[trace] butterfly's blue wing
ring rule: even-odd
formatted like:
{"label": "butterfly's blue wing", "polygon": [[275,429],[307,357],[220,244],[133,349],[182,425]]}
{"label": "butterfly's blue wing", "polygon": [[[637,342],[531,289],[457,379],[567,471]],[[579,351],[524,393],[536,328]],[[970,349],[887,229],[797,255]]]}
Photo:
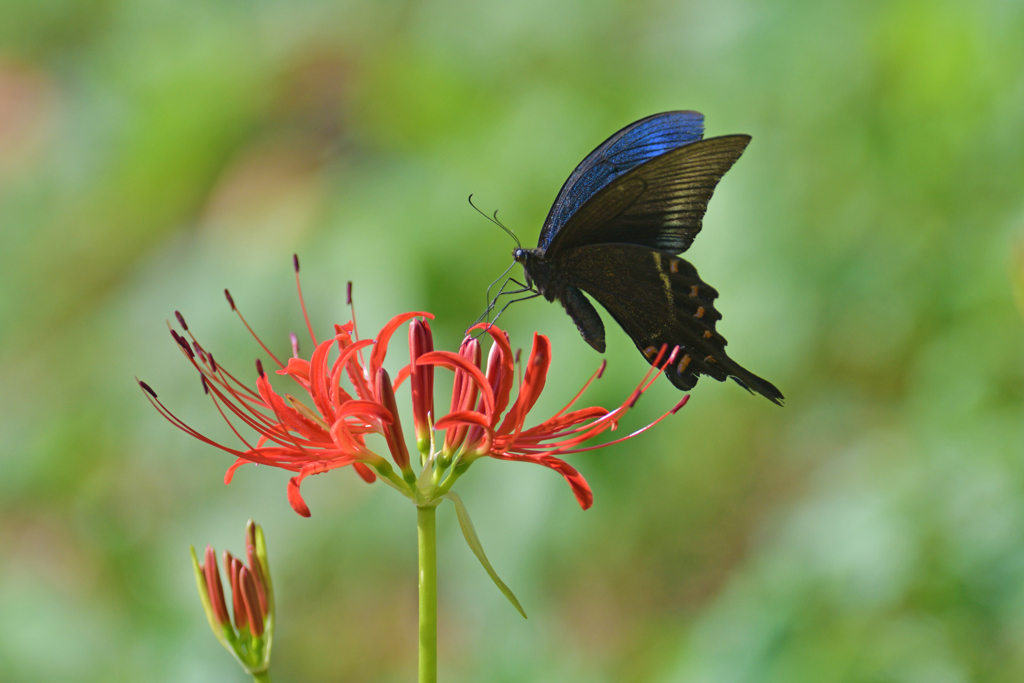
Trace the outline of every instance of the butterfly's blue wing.
{"label": "butterfly's blue wing", "polygon": [[676,148],[701,139],[704,131],[702,114],[692,111],[672,111],[653,115],[635,122],[614,134],[587,156],[577,167],[562,187],[548,215],[540,234],[538,248],[546,251],[554,237],[579,208],[599,191],[621,175],[641,164]]}
{"label": "butterfly's blue wing", "polygon": [[627,171],[606,185],[580,207],[553,236],[545,253],[546,258],[556,258],[564,251],[585,245],[621,243],[634,244],[677,254],[687,250],[702,227],[702,220],[717,183],[743,152],[750,140],[748,135],[731,135],[705,139],[675,148]]}

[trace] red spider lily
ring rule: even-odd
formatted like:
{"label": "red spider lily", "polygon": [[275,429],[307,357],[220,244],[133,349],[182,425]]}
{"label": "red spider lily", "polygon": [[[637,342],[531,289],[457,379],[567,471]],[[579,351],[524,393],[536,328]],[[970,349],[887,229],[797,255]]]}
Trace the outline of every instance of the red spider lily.
{"label": "red spider lily", "polygon": [[[201,377],[202,386],[244,447],[232,449],[195,431],[167,409],[147,383],[139,382],[153,405],[167,419],[188,434],[237,457],[224,478],[228,484],[237,468],[246,463],[266,464],[298,473],[288,481],[288,500],[299,515],[311,515],[299,491],[305,477],[350,465],[370,484],[379,476],[419,505],[435,504],[476,459],[484,456],[537,463],[563,474],[584,510],[592,504],[592,491],[577,470],[557,456],[608,446],[581,446],[606,430],[612,430],[656,377],[675,356],[677,348],[661,363],[668,350],[663,347],[655,364],[628,399],[613,411],[598,407],[570,410],[591,382],[602,374],[604,363],[563,410],[532,428],[524,428],[525,419],[542,392],[552,355],[548,338],[536,333],[516,401],[509,406],[515,371],[515,360],[506,334],[494,325],[476,325],[494,338],[485,373],[481,369],[481,349],[478,340],[467,337],[458,353],[435,351],[426,312],[408,312],[392,318],[373,340],[359,340],[354,315],[345,325],[334,325],[334,336],[318,343],[304,306],[295,257],[296,281],[305,321],[314,349],[308,361],[300,357],[297,338],[292,334],[293,357],[282,363],[248,326],[226,289],[227,301],[265,352],[305,393],[307,404],[291,394],[277,394],[258,359],[255,391],[227,371],[195,340],[180,314],[175,314],[189,340],[172,329],[172,336]],[[411,386],[415,433],[423,472],[418,476],[413,472],[399,419],[394,391],[408,377]],[[410,319],[410,363],[400,369],[393,384],[383,366],[392,334]],[[435,365],[455,370],[450,413],[433,423],[433,372]],[[383,435],[400,477],[386,460],[366,446],[366,434]],[[613,443],[634,437],[681,408],[688,396],[651,424]],[[235,426],[237,420],[260,435],[252,444]],[[434,429],[446,429],[443,446],[435,452],[432,435]],[[351,389],[342,388],[344,378]]]}

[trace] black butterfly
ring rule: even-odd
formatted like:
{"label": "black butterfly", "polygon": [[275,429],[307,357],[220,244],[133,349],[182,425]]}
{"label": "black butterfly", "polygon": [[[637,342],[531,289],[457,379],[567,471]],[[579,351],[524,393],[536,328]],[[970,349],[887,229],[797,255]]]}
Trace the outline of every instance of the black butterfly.
{"label": "black butterfly", "polygon": [[694,266],[675,255],[687,250],[702,226],[702,218],[718,181],[740,156],[751,139],[746,135],[730,135],[703,140],[703,115],[688,110],[656,114],[624,127],[589,154],[566,180],[544,223],[536,249],[516,248],[512,255],[524,268],[527,287],[551,301],[558,298],[586,341],[600,353],[605,351],[605,333],[601,318],[582,290],[598,300],[626,332],[651,364],[664,344],[681,347],[674,362],[664,372],[679,389],[690,390],[702,374],[723,382],[727,377],[781,406],[783,395],[774,385],[741,367],[725,353],[726,340],[714,328],[721,315],[713,306],[718,291],[701,280]]}

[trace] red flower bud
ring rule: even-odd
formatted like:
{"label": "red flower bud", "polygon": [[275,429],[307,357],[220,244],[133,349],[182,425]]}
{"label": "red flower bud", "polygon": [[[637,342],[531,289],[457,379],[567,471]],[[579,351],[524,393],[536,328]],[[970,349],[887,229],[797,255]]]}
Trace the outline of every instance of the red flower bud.
{"label": "red flower bud", "polygon": [[390,423],[384,423],[384,434],[390,451],[395,462],[404,473],[412,473],[409,464],[409,455],[400,424],[397,405],[390,377],[385,369],[381,368],[377,370],[375,390],[378,402],[391,413],[392,419]]}
{"label": "red flower bud", "polygon": [[239,586],[242,600],[252,635],[258,637],[264,633],[263,614],[255,581],[252,572],[239,562]]}
{"label": "red flower bud", "polygon": [[208,544],[205,554],[203,569],[206,581],[207,591],[217,622],[223,625],[230,623],[226,605],[215,552],[212,546]]}
{"label": "red flower bud", "polygon": [[267,613],[268,606],[266,592],[266,580],[263,568],[256,554],[256,524],[251,520],[247,523],[246,534],[246,555],[250,569],[252,573],[259,600],[260,607],[263,613]]}
{"label": "red flower bud", "polygon": [[410,358],[410,382],[412,398],[414,425],[418,449],[423,453],[429,448],[430,428],[428,418],[433,412],[433,389],[434,367],[430,365],[417,365],[416,361],[421,355],[433,351],[432,333],[429,324],[424,320],[415,319],[410,323],[409,334]]}
{"label": "red flower bud", "polygon": [[247,615],[242,596],[239,581],[239,574],[242,567],[242,563],[231,555],[227,550],[222,555],[226,573],[229,575],[232,594],[234,623],[236,629],[240,630],[247,625]]}
{"label": "red flower bud", "polygon": [[[479,388],[465,370],[457,367],[453,384],[451,410],[452,413],[475,409]],[[444,452],[449,455],[455,452],[464,442],[468,430],[466,426],[450,427],[446,432],[444,447]],[[459,354],[478,368],[481,361],[481,348],[478,340],[467,337],[460,347]]]}

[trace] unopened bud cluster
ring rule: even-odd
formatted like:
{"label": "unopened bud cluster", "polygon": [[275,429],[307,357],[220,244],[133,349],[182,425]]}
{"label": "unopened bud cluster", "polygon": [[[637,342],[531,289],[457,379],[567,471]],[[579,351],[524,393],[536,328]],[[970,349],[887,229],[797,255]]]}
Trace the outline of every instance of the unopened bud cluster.
{"label": "unopened bud cluster", "polygon": [[214,634],[221,643],[237,660],[249,675],[264,673],[269,667],[274,621],[274,602],[263,530],[250,519],[246,531],[246,563],[225,550],[222,557],[231,592],[230,600],[232,608],[229,613],[216,555],[212,546],[207,546],[204,557],[204,563],[200,563],[193,547],[191,551],[196,579],[201,601]]}

